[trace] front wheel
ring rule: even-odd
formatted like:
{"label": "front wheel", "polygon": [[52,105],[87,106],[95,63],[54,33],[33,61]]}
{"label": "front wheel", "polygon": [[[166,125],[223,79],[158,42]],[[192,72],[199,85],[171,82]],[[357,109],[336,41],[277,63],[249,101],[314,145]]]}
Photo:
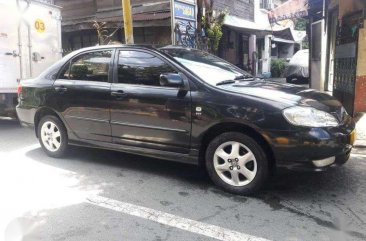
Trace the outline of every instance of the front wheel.
{"label": "front wheel", "polygon": [[268,176],[268,162],[266,154],[254,139],[241,133],[235,132],[228,132],[220,135],[211,141],[206,151],[206,167],[209,175],[214,183],[225,190],[232,193],[248,195],[257,191],[262,187]]}
{"label": "front wheel", "polygon": [[63,156],[66,152],[68,144],[68,138],[66,129],[63,124],[59,119],[54,116],[45,116],[40,120],[38,127],[38,135],[39,141],[44,151],[48,156],[58,158]]}

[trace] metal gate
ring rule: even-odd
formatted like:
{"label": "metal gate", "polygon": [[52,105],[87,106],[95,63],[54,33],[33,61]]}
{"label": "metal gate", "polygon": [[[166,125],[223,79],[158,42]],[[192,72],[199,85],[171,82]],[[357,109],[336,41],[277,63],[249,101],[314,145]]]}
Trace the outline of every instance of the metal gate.
{"label": "metal gate", "polygon": [[357,63],[357,53],[359,30],[363,23],[363,12],[361,11],[343,17],[341,26],[338,22],[335,54],[334,69],[334,75],[333,94],[344,106],[349,114],[354,115],[355,90]]}

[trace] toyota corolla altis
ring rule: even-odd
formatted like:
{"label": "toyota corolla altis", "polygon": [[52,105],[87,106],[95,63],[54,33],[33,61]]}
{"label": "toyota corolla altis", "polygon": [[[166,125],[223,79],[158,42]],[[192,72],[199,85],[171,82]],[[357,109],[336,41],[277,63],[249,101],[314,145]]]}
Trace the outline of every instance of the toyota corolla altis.
{"label": "toyota corolla altis", "polygon": [[197,50],[175,47],[166,47],[158,50],[153,48],[131,45],[103,46],[81,49],[66,56],[35,79],[22,81],[18,89],[19,95],[18,116],[22,124],[33,127],[42,147],[46,154],[52,157],[60,157],[65,154],[69,145],[77,145],[114,150],[204,166],[215,184],[232,193],[249,194],[258,191],[275,167],[285,167],[290,169],[313,170],[319,171],[344,164],[349,158],[354,139],[354,121],[347,113],[339,101],[324,93],[298,86],[258,80],[239,68],[211,54]]}

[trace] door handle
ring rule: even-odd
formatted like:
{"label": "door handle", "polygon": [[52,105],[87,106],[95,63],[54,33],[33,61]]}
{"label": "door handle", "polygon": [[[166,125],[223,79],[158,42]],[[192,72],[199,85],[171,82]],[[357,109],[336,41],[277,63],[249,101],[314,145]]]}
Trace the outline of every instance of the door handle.
{"label": "door handle", "polygon": [[113,91],[111,92],[111,96],[118,98],[116,99],[121,99],[125,97],[127,97],[127,93],[123,92],[125,91],[119,90],[117,91]]}
{"label": "door handle", "polygon": [[67,91],[68,89],[67,88],[63,86],[58,86],[60,87],[54,87],[55,91],[61,93],[63,93]]}

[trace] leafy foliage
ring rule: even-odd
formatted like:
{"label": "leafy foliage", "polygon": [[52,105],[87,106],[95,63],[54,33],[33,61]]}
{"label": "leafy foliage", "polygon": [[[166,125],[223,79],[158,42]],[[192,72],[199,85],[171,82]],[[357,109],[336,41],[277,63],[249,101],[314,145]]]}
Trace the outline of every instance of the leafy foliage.
{"label": "leafy foliage", "polygon": [[283,77],[284,73],[287,63],[285,60],[281,59],[272,59],[271,64],[271,71],[272,77],[278,78],[279,77]]}
{"label": "leafy foliage", "polygon": [[[226,16],[226,12],[220,12],[214,15],[213,7],[214,1],[212,0],[197,0],[198,8],[197,18],[199,21],[198,25],[198,29],[200,32],[202,28],[206,34],[208,41],[209,48],[212,53],[216,53],[218,49],[220,41],[223,35],[222,29],[224,21]],[[203,8],[205,8],[205,11],[203,15]]]}
{"label": "leafy foliage", "polygon": [[299,18],[300,19],[296,19],[295,26],[295,30],[302,31],[306,31],[307,26],[308,22],[308,20],[307,19]]}

